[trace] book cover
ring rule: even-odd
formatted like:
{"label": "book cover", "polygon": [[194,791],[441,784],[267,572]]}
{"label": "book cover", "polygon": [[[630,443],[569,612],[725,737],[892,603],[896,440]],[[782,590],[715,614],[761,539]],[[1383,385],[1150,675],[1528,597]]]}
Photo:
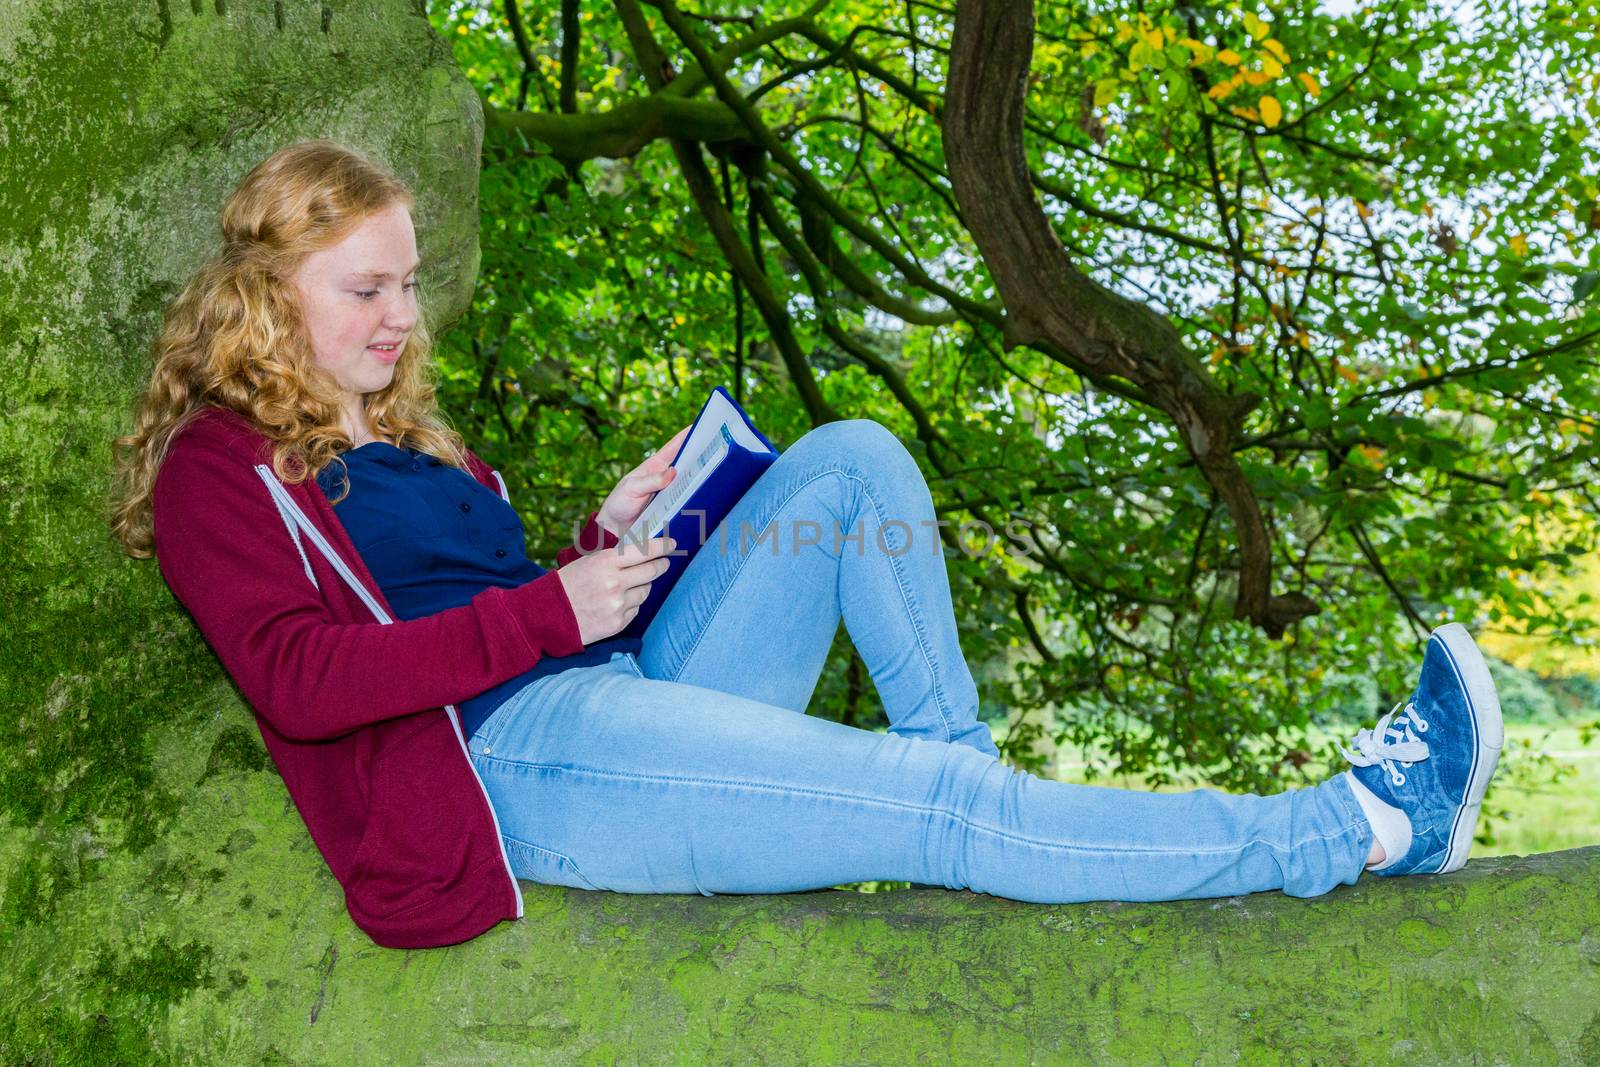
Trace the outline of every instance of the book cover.
{"label": "book cover", "polygon": [[[668,569],[655,579],[636,616],[617,636],[641,637],[689,563],[703,547],[716,552],[723,539],[718,536],[718,527],[755,481],[777,458],[780,452],[758,429],[724,387],[716,386],[704,404],[672,463],[678,473],[673,482],[654,496],[623,539],[640,542],[662,534],[674,539],[677,547],[668,560]],[[732,531],[726,544],[738,547],[737,531]]]}

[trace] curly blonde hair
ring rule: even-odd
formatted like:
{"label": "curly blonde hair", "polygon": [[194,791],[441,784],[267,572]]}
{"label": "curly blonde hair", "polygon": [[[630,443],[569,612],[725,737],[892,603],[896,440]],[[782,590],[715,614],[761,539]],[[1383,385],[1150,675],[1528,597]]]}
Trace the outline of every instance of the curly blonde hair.
{"label": "curly blonde hair", "polygon": [[[115,439],[116,470],[109,520],[113,534],[132,558],[153,556],[151,494],[171,442],[193,417],[209,406],[227,407],[247,417],[274,444],[273,468],[290,485],[311,477],[355,444],[341,426],[338,383],[314,358],[292,278],[307,255],[338,243],[370,215],[398,202],[412,209],[413,195],[395,176],[348,148],[318,139],[286,146],[259,163],[228,196],[221,213],[222,248],[201,267],[166,308],[163,325],[152,347],[154,371],[136,405],[133,432]],[[419,317],[388,386],[366,397],[365,415],[371,433],[427,453],[452,466],[467,468],[462,439],[439,415],[435,399],[430,334]]]}

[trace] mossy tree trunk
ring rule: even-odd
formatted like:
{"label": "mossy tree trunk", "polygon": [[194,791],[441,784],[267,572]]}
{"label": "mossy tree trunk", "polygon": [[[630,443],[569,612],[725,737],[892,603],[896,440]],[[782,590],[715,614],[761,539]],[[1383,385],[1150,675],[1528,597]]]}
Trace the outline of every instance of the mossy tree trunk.
{"label": "mossy tree trunk", "polygon": [[1600,1062],[1600,849],[1476,863],[1445,879],[1369,880],[1309,902],[1276,895],[1171,904],[1043,906],[942,891],[761,897],[634,897],[527,886],[527,917],[459,947],[410,954],[376,948],[350,923],[335,884],[267,761],[250,714],[152,565],[121,557],[103,522],[113,437],[125,430],[163,304],[214,244],[218,206],[235,181],[270,150],[305,136],[332,136],[372,153],[416,187],[430,313],[442,323],[464,308],[476,266],[477,100],[411,1],[8,0],[0,8],[0,701],[0,1061],[9,1063],[478,1061],[623,1062],[1264,1062]]}
{"label": "mossy tree trunk", "polygon": [[[150,348],[164,304],[219,242],[218,216],[227,191],[264,156],[291,141],[322,136],[346,142],[392,168],[416,190],[424,301],[434,321],[444,323],[465,309],[477,269],[477,180],[483,116],[476,96],[414,0],[118,0],[0,0],[0,705],[0,860],[0,970],[14,980],[0,1002],[0,1061],[110,1062],[90,1051],[139,1046],[183,986],[191,951],[216,951],[205,934],[164,956],[166,909],[184,912],[216,889],[208,862],[169,851],[174,827],[195,816],[226,826],[233,848],[250,839],[226,797],[209,795],[184,760],[196,759],[207,774],[243,773],[277,796],[274,817],[297,851],[310,844],[272,771],[251,717],[151,562],[124,557],[106,525],[113,438],[131,428],[132,401],[150,374]],[[113,907],[104,926],[65,932],[86,899]],[[150,865],[151,879],[125,884],[110,873],[125,863]]]}

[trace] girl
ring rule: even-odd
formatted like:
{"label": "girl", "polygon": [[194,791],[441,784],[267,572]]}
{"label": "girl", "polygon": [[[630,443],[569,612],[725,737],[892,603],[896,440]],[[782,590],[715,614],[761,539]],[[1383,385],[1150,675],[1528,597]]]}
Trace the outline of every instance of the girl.
{"label": "girl", "polygon": [[[870,879],[908,880],[1038,902],[1207,898],[1275,889],[1309,898],[1361,875],[1449,872],[1463,865],[1502,739],[1498,703],[1481,655],[1460,625],[1433,634],[1413,697],[1354,738],[1350,770],[1311,788],[1274,795],[1152,794],[1043,780],[999,763],[959,643],[930,494],[914,460],[888,430],[866,419],[827,424],[808,433],[780,455],[693,559],[641,639],[619,638],[675,545],[617,538],[666,483],[680,434],[619,481],[551,571],[529,560],[505,484],[438,417],[429,380],[429,335],[418,313],[411,195],[393,176],[346,148],[320,140],[283,148],[247,174],[222,208],[222,247],[169,306],[133,432],[118,440],[121,487],[114,529],[132,556],[151,556],[255,712],[266,746],[360,927],[383,946],[418,947],[458,943],[523,912],[518,880],[631,893],[783,893]],[[804,714],[841,617],[870,671],[892,725],[885,735]]]}

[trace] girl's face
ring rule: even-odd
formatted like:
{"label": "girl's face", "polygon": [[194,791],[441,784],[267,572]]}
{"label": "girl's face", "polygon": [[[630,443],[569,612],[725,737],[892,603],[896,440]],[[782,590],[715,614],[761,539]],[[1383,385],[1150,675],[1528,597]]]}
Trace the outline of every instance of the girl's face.
{"label": "girl's face", "polygon": [[349,413],[353,416],[362,411],[364,395],[387,387],[418,316],[415,273],[419,265],[412,220],[405,205],[397,202],[368,216],[339,243],[307,255],[292,279],[300,298],[302,314],[317,364],[331,373],[338,382]]}

